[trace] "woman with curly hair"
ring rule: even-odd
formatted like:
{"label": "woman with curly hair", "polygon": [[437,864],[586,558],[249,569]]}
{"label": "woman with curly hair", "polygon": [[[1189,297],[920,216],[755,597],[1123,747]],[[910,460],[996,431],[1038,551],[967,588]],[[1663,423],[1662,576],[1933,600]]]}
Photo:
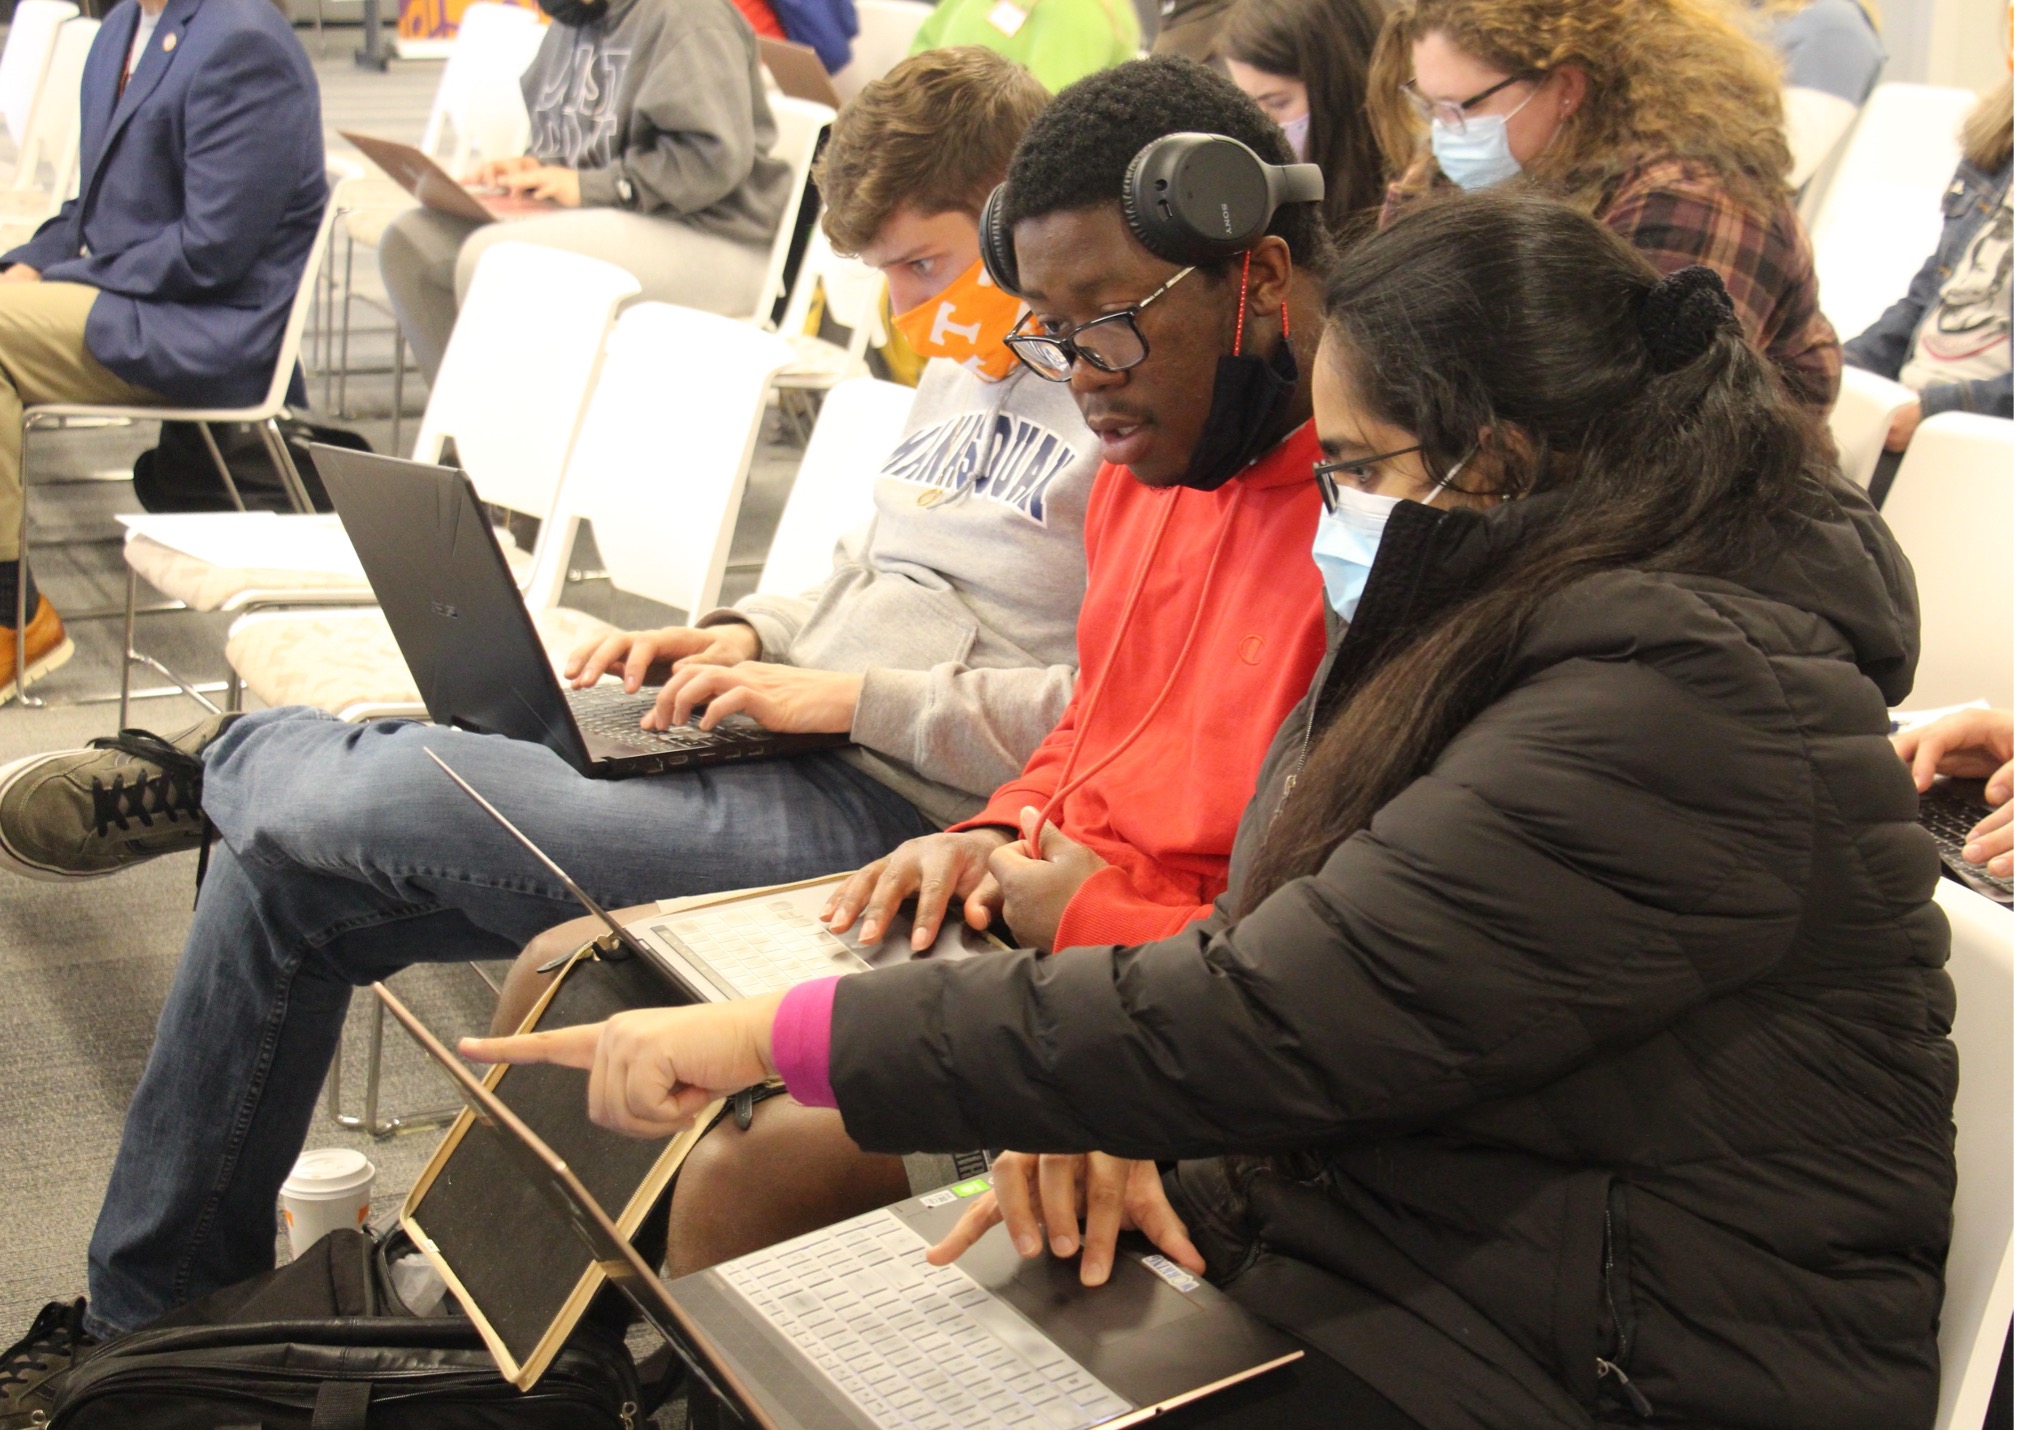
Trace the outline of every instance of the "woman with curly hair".
{"label": "woman with curly hair", "polygon": [[1822,415],[1835,399],[1842,362],[1837,336],[1820,310],[1810,248],[1783,183],[1791,162],[1783,130],[1777,58],[1745,31],[1733,7],[1720,0],[1402,0],[1379,37],[1370,78],[1371,117],[1393,170],[1404,176],[1391,190],[1384,221],[1437,188],[1474,189],[1516,181],[1565,200],[1623,236],[1666,272],[1701,263],[1718,273],[1734,301],[1745,333],[1774,362],[1793,395]]}

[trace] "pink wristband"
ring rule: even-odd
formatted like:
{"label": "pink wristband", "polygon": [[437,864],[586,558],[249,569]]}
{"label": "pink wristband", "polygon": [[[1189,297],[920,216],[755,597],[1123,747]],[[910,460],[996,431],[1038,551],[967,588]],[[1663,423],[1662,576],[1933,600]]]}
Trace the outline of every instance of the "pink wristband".
{"label": "pink wristband", "polygon": [[798,984],[787,992],[776,1013],[772,1033],[773,1064],[791,1096],[804,1106],[833,1108],[838,1105],[828,1076],[834,999],[839,976]]}

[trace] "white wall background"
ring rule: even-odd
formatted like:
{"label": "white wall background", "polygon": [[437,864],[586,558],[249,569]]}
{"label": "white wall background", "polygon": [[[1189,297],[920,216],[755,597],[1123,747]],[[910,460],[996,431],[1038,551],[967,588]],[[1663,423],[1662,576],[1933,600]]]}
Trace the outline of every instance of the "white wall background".
{"label": "white wall background", "polygon": [[1882,41],[1889,55],[1883,80],[1949,85],[1979,91],[2009,77],[2006,65],[2005,0],[1876,0],[1883,22]]}

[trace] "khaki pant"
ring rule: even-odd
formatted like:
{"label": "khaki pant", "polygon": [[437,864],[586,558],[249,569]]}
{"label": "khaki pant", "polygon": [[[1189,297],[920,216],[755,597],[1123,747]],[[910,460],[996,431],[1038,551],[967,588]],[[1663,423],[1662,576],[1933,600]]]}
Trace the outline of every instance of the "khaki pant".
{"label": "khaki pant", "polygon": [[[84,340],[85,324],[99,290],[73,283],[0,283],[0,562],[18,559],[23,496],[21,466],[22,413],[25,406],[56,402],[124,404],[163,404],[167,399],[117,377],[88,353]],[[12,620],[12,610],[0,614],[0,624]]]}

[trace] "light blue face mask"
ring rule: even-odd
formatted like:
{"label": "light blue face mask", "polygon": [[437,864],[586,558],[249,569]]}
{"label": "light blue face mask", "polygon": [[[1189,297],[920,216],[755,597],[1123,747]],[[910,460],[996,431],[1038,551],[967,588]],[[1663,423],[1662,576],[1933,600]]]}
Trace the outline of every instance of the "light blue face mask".
{"label": "light blue face mask", "polygon": [[[1324,582],[1329,604],[1344,622],[1352,620],[1365,589],[1388,519],[1399,504],[1407,499],[1364,492],[1355,487],[1328,483],[1331,507],[1322,511],[1311,550]],[[1426,505],[1451,483],[1474,455],[1470,447],[1419,501]],[[1383,455],[1392,458],[1421,450],[1413,446]],[[1316,474],[1342,464],[1328,464],[1316,469]]]}
{"label": "light blue face mask", "polygon": [[1536,90],[1508,115],[1469,115],[1456,130],[1436,121],[1431,126],[1431,142],[1434,158],[1442,172],[1463,190],[1472,191],[1494,186],[1520,173],[1522,166],[1511,151],[1507,133],[1507,121],[1527,106],[1540,90]]}
{"label": "light blue face mask", "polygon": [[1297,160],[1301,162],[1307,161],[1309,157],[1308,145],[1311,116],[1309,111],[1296,119],[1284,122],[1279,125]]}
{"label": "light blue face mask", "polygon": [[1322,511],[1311,551],[1323,578],[1329,604],[1344,621],[1351,621],[1364,592],[1388,517],[1403,499],[1372,494],[1347,487],[1338,491],[1333,511]]}

